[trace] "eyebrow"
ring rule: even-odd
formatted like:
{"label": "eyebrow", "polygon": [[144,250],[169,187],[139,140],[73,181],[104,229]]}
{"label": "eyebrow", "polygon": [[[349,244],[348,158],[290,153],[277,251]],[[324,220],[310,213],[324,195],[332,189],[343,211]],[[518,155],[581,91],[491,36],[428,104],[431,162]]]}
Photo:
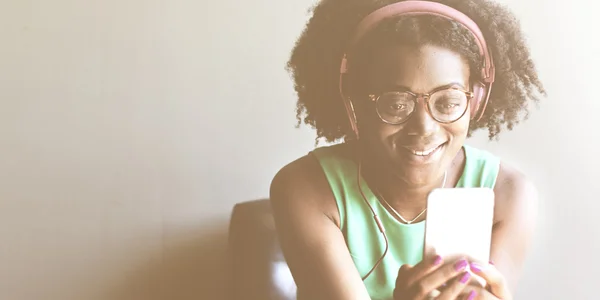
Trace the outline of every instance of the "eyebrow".
{"label": "eyebrow", "polygon": [[[458,87],[462,89],[466,90],[466,87],[462,84],[458,82],[452,82],[447,84],[436,87],[430,91],[428,92],[440,90],[453,87]],[[386,89],[390,89],[394,91],[408,91],[412,92],[410,88],[402,85],[393,84],[384,86],[384,90]]]}

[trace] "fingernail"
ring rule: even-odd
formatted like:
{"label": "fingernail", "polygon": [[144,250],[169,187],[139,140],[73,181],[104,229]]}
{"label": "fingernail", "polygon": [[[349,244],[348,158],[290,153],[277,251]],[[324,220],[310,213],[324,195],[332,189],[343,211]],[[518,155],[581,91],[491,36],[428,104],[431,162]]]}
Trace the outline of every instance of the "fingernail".
{"label": "fingernail", "polygon": [[433,263],[434,266],[439,265],[442,261],[442,257],[439,255],[438,254],[435,258],[434,262]]}
{"label": "fingernail", "polygon": [[470,265],[470,269],[476,272],[481,272],[482,270],[482,268],[479,264],[475,263],[471,263]]}
{"label": "fingernail", "polygon": [[455,265],[455,269],[458,271],[460,271],[464,269],[468,264],[468,262],[467,261],[463,259],[463,260],[458,261]]}
{"label": "fingernail", "polygon": [[492,262],[490,259],[489,264],[494,265],[495,265],[493,261]]}
{"label": "fingernail", "polygon": [[467,300],[473,300],[477,294],[476,291],[472,290],[469,294]]}
{"label": "fingernail", "polygon": [[467,283],[467,282],[470,278],[471,277],[470,273],[465,273],[460,280],[460,283],[464,284]]}

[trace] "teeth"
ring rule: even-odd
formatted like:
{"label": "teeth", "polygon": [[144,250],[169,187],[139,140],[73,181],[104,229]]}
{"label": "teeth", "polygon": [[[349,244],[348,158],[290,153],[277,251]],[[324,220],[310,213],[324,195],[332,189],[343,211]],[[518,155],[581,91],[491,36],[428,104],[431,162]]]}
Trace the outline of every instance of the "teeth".
{"label": "teeth", "polygon": [[418,151],[410,149],[408,150],[412,151],[413,154],[419,156],[425,156],[429,155],[437,149],[438,149],[439,146],[436,147],[429,150],[423,151]]}

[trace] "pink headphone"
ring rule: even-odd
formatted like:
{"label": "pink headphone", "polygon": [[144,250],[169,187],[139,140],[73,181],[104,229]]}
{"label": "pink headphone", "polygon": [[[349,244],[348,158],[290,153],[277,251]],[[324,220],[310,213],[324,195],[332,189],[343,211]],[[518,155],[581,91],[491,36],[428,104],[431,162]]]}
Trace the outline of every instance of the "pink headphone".
{"label": "pink headphone", "polygon": [[[471,101],[470,106],[470,111],[471,119],[480,120],[487,105],[495,75],[495,70],[491,50],[488,48],[482,33],[476,23],[463,13],[453,8],[436,2],[424,1],[403,1],[388,5],[377,10],[370,14],[361,21],[357,27],[355,33],[348,46],[351,48],[357,44],[364,35],[374,28],[377,24],[386,19],[403,15],[433,15],[443,17],[458,22],[472,33],[478,46],[481,55],[484,59],[481,71],[481,80],[475,83],[473,89],[474,96]],[[343,95],[343,76],[348,72],[347,63],[347,55],[343,54],[340,70],[339,91],[345,106],[352,130],[358,140],[359,135],[355,112],[351,100]]]}

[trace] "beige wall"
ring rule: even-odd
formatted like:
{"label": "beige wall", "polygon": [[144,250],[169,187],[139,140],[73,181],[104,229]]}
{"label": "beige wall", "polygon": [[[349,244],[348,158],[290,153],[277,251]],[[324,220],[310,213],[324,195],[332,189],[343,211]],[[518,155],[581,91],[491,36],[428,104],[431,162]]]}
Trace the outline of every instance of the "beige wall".
{"label": "beige wall", "polygon": [[[161,299],[218,299],[224,272],[222,264],[230,209],[234,203],[267,196],[269,181],[280,166],[312,149],[314,132],[306,128],[295,129],[294,96],[290,80],[283,69],[288,53],[306,18],[306,11],[313,0],[291,1],[260,0],[227,2],[110,0],[104,1],[42,0],[1,0],[0,5],[0,299],[30,300]],[[600,26],[593,9],[575,8],[588,1],[574,0],[559,8],[556,1],[508,1],[522,18],[550,96],[528,122],[514,132],[504,134],[500,143],[488,143],[479,135],[472,143],[492,150],[520,166],[538,183],[543,197],[541,227],[517,299],[595,299],[594,274],[598,265],[598,207],[598,125],[591,122],[600,109],[595,71],[600,69],[600,45],[597,41],[581,42],[586,30]]]}

